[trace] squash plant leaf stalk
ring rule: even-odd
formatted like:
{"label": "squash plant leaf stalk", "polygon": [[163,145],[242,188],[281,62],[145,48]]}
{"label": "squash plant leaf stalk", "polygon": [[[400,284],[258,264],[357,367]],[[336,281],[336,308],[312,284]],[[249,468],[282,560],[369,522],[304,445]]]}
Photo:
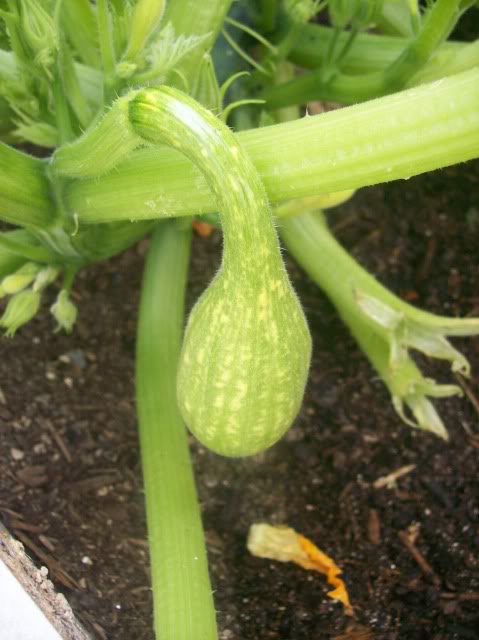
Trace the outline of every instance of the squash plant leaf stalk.
{"label": "squash plant leaf stalk", "polygon": [[355,77],[342,74],[338,69],[328,72],[328,67],[323,65],[313,72],[284,84],[269,88],[261,95],[272,109],[303,103],[312,100],[335,100],[346,104],[378,97],[402,89],[411,77],[425,66],[434,52],[447,37],[464,10],[460,0],[438,0],[428,8],[420,30],[393,62],[383,70]]}
{"label": "squash plant leaf stalk", "polygon": [[102,122],[78,141],[57,151],[53,165],[56,171],[70,175],[100,172],[105,169],[104,148],[108,149],[111,169],[123,154],[121,145],[110,144],[119,139],[123,140],[126,153],[143,142],[169,146],[183,154],[197,166],[214,195],[221,215],[225,239],[222,269],[198,302],[191,315],[186,333],[178,381],[178,399],[186,423],[199,440],[215,451],[230,456],[248,455],[262,450],[276,442],[290,426],[301,404],[309,366],[310,352],[310,337],[302,310],[285,272],[266,194],[257,172],[231,131],[212,114],[188,96],[172,88],[163,87],[134,91],[117,101]]}
{"label": "squash plant leaf stalk", "polygon": [[[297,198],[346,190],[412,176],[479,156],[479,69],[475,68],[435,82],[378,99],[327,113],[236,134],[238,141],[244,148],[259,173],[271,203]],[[124,121],[125,115],[119,112],[115,103],[102,124],[109,132],[101,145],[93,132],[73,144],[62,147],[53,155],[52,170],[72,178],[95,178],[68,181],[63,191],[64,206],[77,214],[80,221],[91,223],[136,219],[150,219],[165,216],[194,215],[216,211],[216,199],[198,169],[174,149],[143,149],[131,152],[134,147],[126,128],[121,128],[112,120]],[[108,174],[98,180],[98,171]],[[119,137],[125,142],[122,150]]]}
{"label": "squash plant leaf stalk", "polygon": [[199,507],[188,446],[187,433],[176,402],[176,378],[181,346],[184,321],[184,303],[191,239],[191,227],[175,221],[167,221],[157,225],[153,234],[146,261],[142,286],[137,336],[136,371],[136,393],[147,516],[154,609],[154,626],[158,640],[216,640],[216,622]]}
{"label": "squash plant leaf stalk", "polygon": [[[335,305],[345,323],[386,384],[391,394],[394,407],[404,421],[411,426],[430,431],[447,440],[447,432],[439,415],[428,398],[462,395],[461,389],[455,385],[439,385],[432,379],[424,377],[409,354],[411,350],[419,351],[427,356],[448,361],[453,372],[469,377],[471,368],[465,357],[450,344],[446,337],[479,335],[479,318],[458,319],[439,316],[418,309],[398,298],[361,267],[339,244],[328,229],[322,212],[306,212],[301,215],[283,220],[281,224],[281,237],[289,251],[310,276],[327,294]],[[405,405],[411,412],[412,418],[405,413]]]}

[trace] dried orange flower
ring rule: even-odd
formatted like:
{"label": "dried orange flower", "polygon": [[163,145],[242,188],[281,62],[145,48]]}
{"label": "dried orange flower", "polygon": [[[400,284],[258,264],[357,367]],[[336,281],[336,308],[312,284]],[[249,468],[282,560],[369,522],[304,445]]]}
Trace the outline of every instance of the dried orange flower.
{"label": "dried orange flower", "polygon": [[327,576],[329,584],[336,587],[331,591],[326,594],[333,599],[340,601],[348,609],[352,609],[344,582],[339,576],[342,572],[335,562],[308,539],[291,528],[284,526],[275,526],[264,523],[255,523],[250,528],[247,544],[249,552],[254,556],[278,560],[282,562],[293,562],[308,570],[316,570]]}

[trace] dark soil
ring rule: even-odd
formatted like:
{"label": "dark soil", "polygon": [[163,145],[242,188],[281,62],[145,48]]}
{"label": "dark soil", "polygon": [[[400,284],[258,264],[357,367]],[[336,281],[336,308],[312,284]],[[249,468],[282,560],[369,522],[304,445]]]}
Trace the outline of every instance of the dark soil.
{"label": "dark soil", "polygon": [[[291,273],[304,304],[314,336],[314,360],[304,406],[296,424],[283,441],[261,456],[243,460],[222,459],[192,443],[222,640],[280,639],[284,640],[359,639],[450,640],[479,638],[479,545],[478,456],[479,452],[478,381],[467,381],[468,398],[437,401],[452,438],[448,443],[403,425],[392,409],[388,394],[321,292],[291,263]],[[46,310],[12,340],[1,342],[0,381],[0,516],[40,564],[46,565],[57,588],[64,592],[80,620],[99,639],[144,640],[152,638],[147,545],[135,417],[133,367],[136,315],[145,242],[119,257],[81,272],[74,290],[82,313],[72,337],[52,333],[53,323]],[[410,180],[363,190],[352,202],[332,212],[329,219],[341,240],[359,260],[405,299],[438,313],[478,315],[479,166],[477,162]],[[356,618],[345,616],[342,606],[328,598],[326,578],[298,567],[251,557],[245,546],[249,525],[259,521],[288,524],[311,539],[343,568]],[[217,268],[221,242],[218,234],[195,241],[190,305]],[[415,468],[388,487],[374,488],[373,481],[411,463]],[[475,372],[479,372],[479,340],[457,341],[469,358]],[[426,364],[430,373],[445,381],[452,378],[446,367]]]}

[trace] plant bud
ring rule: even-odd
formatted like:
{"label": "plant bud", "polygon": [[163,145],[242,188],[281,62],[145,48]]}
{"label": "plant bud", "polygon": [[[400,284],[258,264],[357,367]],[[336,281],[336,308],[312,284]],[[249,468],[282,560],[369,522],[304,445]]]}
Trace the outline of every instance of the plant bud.
{"label": "plant bud", "polygon": [[18,328],[31,320],[36,314],[39,308],[40,302],[40,293],[31,289],[27,289],[16,294],[10,299],[4,313],[0,319],[0,326],[6,329],[5,335],[10,337],[14,335]]}
{"label": "plant bud", "polygon": [[53,65],[59,47],[57,30],[53,17],[42,7],[42,3],[37,0],[21,0],[22,14],[21,21],[23,38],[34,54],[34,59],[37,65],[44,68],[48,72],[49,68]]}
{"label": "plant bud", "polygon": [[148,37],[159,24],[163,16],[165,5],[164,0],[138,0],[133,10],[131,19],[129,40],[125,58],[132,60],[141,52]]}
{"label": "plant bud", "polygon": [[33,287],[34,291],[41,291],[50,284],[55,281],[60,271],[58,267],[48,266],[40,270],[36,278]]}
{"label": "plant bud", "polygon": [[59,294],[56,301],[52,306],[50,310],[52,314],[58,323],[56,331],[63,329],[66,333],[70,333],[75,323],[77,316],[77,307],[70,301],[68,290],[62,290]]}
{"label": "plant bud", "polygon": [[40,265],[31,262],[25,264],[15,272],[5,277],[0,284],[0,298],[2,295],[12,295],[17,293],[29,286],[37,276],[41,268]]}

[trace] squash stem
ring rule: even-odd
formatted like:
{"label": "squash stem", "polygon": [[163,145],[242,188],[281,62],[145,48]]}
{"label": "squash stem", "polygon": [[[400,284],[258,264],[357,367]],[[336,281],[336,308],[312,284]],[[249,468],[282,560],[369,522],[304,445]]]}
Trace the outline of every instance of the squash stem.
{"label": "squash stem", "polygon": [[322,67],[313,72],[267,90],[262,97],[266,100],[269,108],[275,109],[314,100],[333,100],[348,104],[379,97],[404,88],[411,77],[424,67],[434,52],[449,34],[451,29],[461,14],[458,0],[438,0],[428,12],[421,29],[418,34],[389,66],[379,71],[358,76],[349,76],[343,73],[337,73],[332,76],[326,76]]}
{"label": "squash stem", "polygon": [[54,206],[51,200],[48,181],[44,173],[44,166],[43,162],[4,144],[0,142],[0,219],[13,224],[29,227],[45,227],[52,223],[55,215]]}
{"label": "squash stem", "polygon": [[[259,172],[271,202],[342,191],[412,176],[479,156],[479,67],[429,84],[354,106],[299,120],[239,133],[238,138]],[[138,150],[101,179],[72,181],[65,185],[64,195],[66,208],[77,213],[80,221],[91,223],[130,219],[150,219],[212,212],[216,210],[215,199],[200,172],[174,149],[159,148]],[[111,145],[101,142],[94,130],[77,143],[63,147],[54,156],[53,165],[58,171],[72,177],[89,177],[93,168],[110,167]],[[126,130],[112,127],[109,133],[116,144]],[[98,144],[89,145],[88,136],[96,137]]]}
{"label": "squash stem", "polygon": [[205,545],[185,427],[179,413],[176,400],[176,378],[184,321],[184,300],[191,239],[191,227],[180,229],[176,220],[159,224],[153,235],[145,266],[138,323],[136,369],[136,392],[150,551],[156,636],[158,640],[191,640],[195,638],[213,640],[217,638],[214,604],[209,580]]}
{"label": "squash stem", "polygon": [[[469,376],[469,364],[464,356],[449,343],[447,336],[477,335],[479,331],[479,318],[458,319],[440,316],[420,310],[398,298],[361,267],[340,245],[329,231],[321,213],[306,212],[302,215],[282,220],[280,230],[281,236],[288,250],[314,281],[324,290],[334,303],[343,320],[389,389],[397,413],[411,426],[431,431],[446,439],[447,433],[441,420],[428,397],[444,397],[461,393],[457,386],[436,384],[434,380],[423,377],[409,353],[410,348],[432,357],[449,361],[452,370]],[[410,418],[404,411],[404,406],[408,407],[414,419]]]}

